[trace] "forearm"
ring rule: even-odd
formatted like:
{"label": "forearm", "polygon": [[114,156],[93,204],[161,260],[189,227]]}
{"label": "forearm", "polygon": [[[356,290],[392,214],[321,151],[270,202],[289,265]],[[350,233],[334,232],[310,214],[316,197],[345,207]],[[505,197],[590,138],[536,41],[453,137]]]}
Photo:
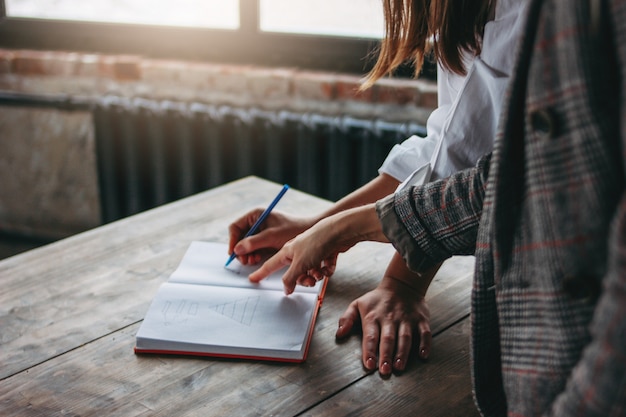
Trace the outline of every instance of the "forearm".
{"label": "forearm", "polygon": [[374,203],[364,205],[345,210],[323,219],[309,231],[313,234],[320,232],[320,235],[329,234],[324,240],[342,248],[347,247],[351,247],[362,241],[366,241],[389,242],[389,241],[382,231],[382,227],[379,220]]}
{"label": "forearm", "polygon": [[391,176],[386,174],[381,174],[366,184],[337,201],[328,209],[319,214],[315,219],[315,222],[345,210],[351,209],[372,203],[394,192],[399,184],[398,180]]}

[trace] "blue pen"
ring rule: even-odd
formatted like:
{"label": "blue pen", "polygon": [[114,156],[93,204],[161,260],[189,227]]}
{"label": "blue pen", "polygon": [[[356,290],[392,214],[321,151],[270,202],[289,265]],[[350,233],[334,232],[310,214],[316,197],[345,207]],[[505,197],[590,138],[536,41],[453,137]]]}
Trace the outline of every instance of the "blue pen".
{"label": "blue pen", "polygon": [[[261,224],[267,217],[273,209],[289,188],[289,187],[286,183],[281,190],[272,202],[267,208],[261,215],[249,230],[244,237],[245,238],[250,236],[254,234],[257,230]],[[234,251],[230,256],[225,265],[226,268],[237,256]]]}

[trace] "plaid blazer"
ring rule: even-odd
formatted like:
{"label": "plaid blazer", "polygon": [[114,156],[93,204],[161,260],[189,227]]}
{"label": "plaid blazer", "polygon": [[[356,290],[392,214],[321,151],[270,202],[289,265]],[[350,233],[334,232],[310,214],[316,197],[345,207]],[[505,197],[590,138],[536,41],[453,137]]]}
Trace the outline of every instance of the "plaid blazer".
{"label": "plaid blazer", "polygon": [[526,27],[492,154],[479,161],[476,167],[436,182],[397,193],[376,204],[385,233],[413,270],[419,270],[455,254],[475,254],[476,264],[472,301],[472,371],[475,401],[483,415],[519,417],[542,416],[626,416],[626,100],[626,0],[530,0]]}

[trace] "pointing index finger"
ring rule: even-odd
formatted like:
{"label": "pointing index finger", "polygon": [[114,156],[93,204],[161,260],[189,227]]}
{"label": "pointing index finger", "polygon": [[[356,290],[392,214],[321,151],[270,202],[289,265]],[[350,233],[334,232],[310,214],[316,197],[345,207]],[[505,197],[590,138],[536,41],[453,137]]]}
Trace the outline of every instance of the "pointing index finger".
{"label": "pointing index finger", "polygon": [[[253,282],[259,282],[274,272],[278,271],[286,265],[291,265],[291,260],[284,255],[282,250],[281,250],[262,264],[261,267],[249,275],[249,280]],[[289,271],[287,271],[286,276]]]}

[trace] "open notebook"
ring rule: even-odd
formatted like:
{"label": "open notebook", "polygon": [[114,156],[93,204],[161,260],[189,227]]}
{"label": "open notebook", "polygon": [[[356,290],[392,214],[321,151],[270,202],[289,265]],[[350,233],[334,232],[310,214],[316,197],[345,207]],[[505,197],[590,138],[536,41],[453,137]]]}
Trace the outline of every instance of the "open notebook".
{"label": "open notebook", "polygon": [[195,241],[190,245],[178,267],[159,289],[136,336],[135,353],[199,355],[297,362],[305,361],[316,318],[326,287],[327,280],[319,281],[315,287],[309,288],[298,286],[293,294],[285,296],[281,279],[284,270],[274,274],[257,284],[250,283],[247,276],[256,268],[242,265],[236,259],[225,269],[227,248],[225,244]]}

